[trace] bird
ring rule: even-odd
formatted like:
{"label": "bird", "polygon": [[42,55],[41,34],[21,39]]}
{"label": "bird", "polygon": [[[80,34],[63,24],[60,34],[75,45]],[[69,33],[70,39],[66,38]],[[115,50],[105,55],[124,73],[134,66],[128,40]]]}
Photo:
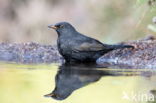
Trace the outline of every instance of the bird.
{"label": "bird", "polygon": [[65,63],[73,63],[77,62],[82,63],[96,62],[97,59],[107,53],[113,50],[127,48],[134,48],[133,46],[129,45],[121,44],[117,44],[113,45],[105,44],[95,39],[85,35],[77,31],[70,23],[66,22],[59,22],[59,23],[48,25],[48,27],[53,29],[57,32],[58,36],[57,41],[57,45],[59,53],[62,55],[65,60]]}

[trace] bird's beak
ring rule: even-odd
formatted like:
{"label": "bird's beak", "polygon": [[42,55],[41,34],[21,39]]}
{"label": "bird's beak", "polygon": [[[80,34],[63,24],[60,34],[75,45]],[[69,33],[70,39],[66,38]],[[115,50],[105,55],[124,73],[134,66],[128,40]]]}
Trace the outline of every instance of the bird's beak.
{"label": "bird's beak", "polygon": [[44,95],[46,97],[51,97],[56,95],[52,93]]}
{"label": "bird's beak", "polygon": [[55,29],[59,28],[54,25],[48,25],[48,28],[51,28],[57,30]]}

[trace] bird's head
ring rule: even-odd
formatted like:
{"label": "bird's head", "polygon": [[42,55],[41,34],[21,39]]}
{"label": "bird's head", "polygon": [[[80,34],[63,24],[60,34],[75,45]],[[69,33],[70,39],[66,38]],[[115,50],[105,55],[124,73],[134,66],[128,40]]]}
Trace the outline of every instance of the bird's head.
{"label": "bird's head", "polygon": [[53,29],[56,30],[59,35],[62,34],[69,34],[73,32],[74,30],[75,32],[75,28],[69,23],[65,22],[60,22],[58,23],[54,24],[56,25],[49,25],[48,27]]}
{"label": "bird's head", "polygon": [[73,91],[69,90],[59,90],[55,89],[52,93],[44,95],[46,97],[50,97],[57,100],[63,100],[67,98]]}

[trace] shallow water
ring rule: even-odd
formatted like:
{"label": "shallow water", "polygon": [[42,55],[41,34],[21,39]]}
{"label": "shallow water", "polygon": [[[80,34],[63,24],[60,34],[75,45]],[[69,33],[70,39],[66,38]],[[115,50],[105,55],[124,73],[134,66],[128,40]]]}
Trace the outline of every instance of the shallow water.
{"label": "shallow water", "polygon": [[[154,97],[156,94],[156,70],[146,69],[128,69],[98,68],[93,66],[87,65],[64,65],[59,67],[59,64],[39,65],[28,65],[16,64],[0,63],[0,103],[153,103],[155,98]],[[53,95],[53,98],[46,96]],[[48,94],[52,92],[54,94]]]}

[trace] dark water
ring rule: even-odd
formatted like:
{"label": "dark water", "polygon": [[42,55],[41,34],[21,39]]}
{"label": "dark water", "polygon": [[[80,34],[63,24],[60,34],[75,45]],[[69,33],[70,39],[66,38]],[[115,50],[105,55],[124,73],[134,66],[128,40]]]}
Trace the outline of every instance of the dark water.
{"label": "dark water", "polygon": [[11,64],[1,63],[0,70],[0,103],[155,103],[156,87],[156,71],[149,69],[131,69],[107,68],[99,67],[95,65],[86,65],[82,64],[74,65],[63,65],[59,66],[59,64],[41,65],[29,65]]}

